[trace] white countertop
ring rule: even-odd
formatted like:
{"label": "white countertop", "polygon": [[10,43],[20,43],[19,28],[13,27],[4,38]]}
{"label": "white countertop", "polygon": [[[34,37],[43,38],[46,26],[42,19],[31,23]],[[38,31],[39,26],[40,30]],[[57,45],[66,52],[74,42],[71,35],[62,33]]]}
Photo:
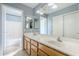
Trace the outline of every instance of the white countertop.
{"label": "white countertop", "polygon": [[71,56],[79,56],[79,43],[77,42],[70,41],[66,40],[63,40],[63,42],[60,42],[56,41],[57,37],[54,37],[46,35],[42,35],[36,34],[38,35],[28,34],[23,34],[26,36],[30,38],[43,44],[55,49],[62,52],[67,54]]}

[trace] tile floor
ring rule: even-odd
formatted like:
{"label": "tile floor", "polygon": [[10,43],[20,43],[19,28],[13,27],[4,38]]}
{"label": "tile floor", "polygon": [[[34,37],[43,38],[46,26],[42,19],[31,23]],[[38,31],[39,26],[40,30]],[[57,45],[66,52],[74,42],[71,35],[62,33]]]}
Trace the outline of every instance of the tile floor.
{"label": "tile floor", "polygon": [[28,56],[28,55],[24,50],[22,50],[18,52],[13,56]]}
{"label": "tile floor", "polygon": [[6,48],[4,50],[4,55],[10,54],[11,53],[17,50],[18,48],[19,50],[19,46],[20,47],[18,43],[17,44],[9,45],[11,46],[6,46]]}

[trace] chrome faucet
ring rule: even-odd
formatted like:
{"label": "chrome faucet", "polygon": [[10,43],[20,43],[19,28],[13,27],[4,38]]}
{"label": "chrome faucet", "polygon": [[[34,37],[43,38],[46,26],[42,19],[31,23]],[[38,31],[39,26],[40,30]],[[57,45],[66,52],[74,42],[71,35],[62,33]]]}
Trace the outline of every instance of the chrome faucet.
{"label": "chrome faucet", "polygon": [[57,41],[62,42],[62,41],[59,36],[57,39]]}

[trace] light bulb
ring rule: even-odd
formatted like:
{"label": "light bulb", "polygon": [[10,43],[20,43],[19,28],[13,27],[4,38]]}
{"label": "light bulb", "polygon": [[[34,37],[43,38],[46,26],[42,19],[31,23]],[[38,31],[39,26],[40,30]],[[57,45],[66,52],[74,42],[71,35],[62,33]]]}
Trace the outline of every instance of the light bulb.
{"label": "light bulb", "polygon": [[52,8],[55,9],[59,7],[57,5],[53,5]]}
{"label": "light bulb", "polygon": [[43,15],[43,12],[40,12],[40,15]]}
{"label": "light bulb", "polygon": [[37,9],[36,13],[40,13],[39,9],[38,11]]}
{"label": "light bulb", "polygon": [[50,6],[54,5],[54,3],[48,3],[48,6]]}

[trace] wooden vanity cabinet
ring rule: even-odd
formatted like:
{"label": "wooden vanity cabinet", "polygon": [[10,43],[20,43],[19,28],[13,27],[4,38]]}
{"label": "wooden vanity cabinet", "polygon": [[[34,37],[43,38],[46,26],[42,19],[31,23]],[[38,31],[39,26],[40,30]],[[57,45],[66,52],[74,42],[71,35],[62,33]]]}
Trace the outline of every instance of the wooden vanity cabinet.
{"label": "wooden vanity cabinet", "polygon": [[48,47],[48,46],[41,44],[39,44],[39,49],[43,51],[42,52],[49,56],[65,56],[65,55],[53,49]]}
{"label": "wooden vanity cabinet", "polygon": [[27,53],[28,55],[33,56],[69,56],[55,49],[51,48],[46,45],[40,43],[34,40],[24,36],[24,42],[23,46],[24,44],[24,49]]}

